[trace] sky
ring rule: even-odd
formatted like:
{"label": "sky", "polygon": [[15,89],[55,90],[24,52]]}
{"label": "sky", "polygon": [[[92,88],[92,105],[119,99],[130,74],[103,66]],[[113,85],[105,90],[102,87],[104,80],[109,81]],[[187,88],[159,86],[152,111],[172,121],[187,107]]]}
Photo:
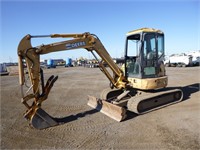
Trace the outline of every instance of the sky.
{"label": "sky", "polygon": [[[80,33],[89,32],[97,35],[105,47],[112,57],[122,57],[124,52],[126,33],[132,30],[145,27],[160,29],[165,33],[165,52],[167,55],[197,50],[200,50],[200,0],[166,0],[162,1],[156,0],[112,0],[108,1],[104,0],[100,1],[78,0],[33,0],[29,1],[9,0],[1,0],[0,4],[1,10],[1,17],[0,58],[0,62],[17,62],[18,58],[17,53],[17,48],[20,41],[26,34],[37,35],[47,35],[55,33]],[[80,57],[93,58],[93,57],[90,53],[83,49],[75,50],[51,53],[41,56],[41,59],[65,59],[69,57],[75,59]],[[59,41],[62,39],[56,39],[40,38],[32,41],[32,46],[36,46]]]}

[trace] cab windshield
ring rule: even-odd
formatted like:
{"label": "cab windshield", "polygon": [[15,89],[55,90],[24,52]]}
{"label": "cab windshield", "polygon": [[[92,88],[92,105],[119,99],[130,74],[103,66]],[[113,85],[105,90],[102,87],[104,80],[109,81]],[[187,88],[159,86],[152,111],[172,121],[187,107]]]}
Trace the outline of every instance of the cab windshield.
{"label": "cab windshield", "polygon": [[144,39],[144,58],[148,59],[152,59],[156,57],[156,55],[158,55],[157,57],[160,58],[163,54],[164,56],[164,36],[161,34],[159,34],[155,35],[157,34],[147,33],[149,34],[145,34]]}
{"label": "cab windshield", "polygon": [[143,56],[142,61],[143,59],[143,76],[146,77],[152,77],[156,76],[156,75],[158,71],[158,66],[159,62],[158,62],[163,55],[164,57],[164,36],[163,34],[147,33],[144,36],[144,43],[143,52]]}

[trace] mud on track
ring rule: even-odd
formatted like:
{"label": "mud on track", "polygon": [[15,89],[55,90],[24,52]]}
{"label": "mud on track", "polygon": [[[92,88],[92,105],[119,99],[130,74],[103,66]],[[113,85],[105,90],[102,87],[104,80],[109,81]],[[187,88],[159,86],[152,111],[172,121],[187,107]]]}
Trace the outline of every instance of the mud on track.
{"label": "mud on track", "polygon": [[47,101],[44,102],[42,108],[54,117],[59,118],[65,123],[61,125],[43,130],[38,130],[31,128],[23,117],[23,113],[26,109],[21,102],[20,88],[18,84],[18,76],[1,76],[1,149],[165,149],[196,150],[200,148],[200,94],[199,90],[200,76],[200,67],[182,68],[167,68],[167,73],[169,77],[169,86],[174,87],[182,87],[184,94],[184,101],[152,112],[144,115],[139,116],[129,113],[128,119],[119,123],[111,119],[97,111],[87,106],[87,95],[92,95],[98,97],[103,89],[108,87],[109,83],[108,79],[104,76],[98,68],[85,68],[81,67],[65,68],[60,68],[45,70],[45,79],[54,74],[60,76],[52,90]]}

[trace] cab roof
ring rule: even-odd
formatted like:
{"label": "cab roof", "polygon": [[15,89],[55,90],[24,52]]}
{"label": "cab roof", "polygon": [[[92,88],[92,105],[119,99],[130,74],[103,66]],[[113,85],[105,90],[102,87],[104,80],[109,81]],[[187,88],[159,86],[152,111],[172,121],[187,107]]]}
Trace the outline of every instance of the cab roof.
{"label": "cab roof", "polygon": [[152,28],[142,28],[135,30],[131,31],[126,34],[127,36],[135,34],[139,34],[143,32],[154,32],[164,34],[161,30]]}

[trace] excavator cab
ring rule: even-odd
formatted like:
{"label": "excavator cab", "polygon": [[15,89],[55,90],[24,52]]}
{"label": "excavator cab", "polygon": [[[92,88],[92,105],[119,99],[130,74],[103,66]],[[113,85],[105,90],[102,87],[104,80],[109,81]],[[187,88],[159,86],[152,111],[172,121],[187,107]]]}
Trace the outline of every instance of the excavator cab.
{"label": "excavator cab", "polygon": [[[164,34],[162,31],[148,28],[143,28],[141,29],[132,31],[127,33],[126,43],[125,48],[125,75],[128,79],[132,85],[134,87],[139,89],[148,90],[153,89],[162,88],[167,86],[167,78],[165,74],[165,71],[163,63],[164,57]],[[160,84],[154,84],[156,83],[158,79]]]}

